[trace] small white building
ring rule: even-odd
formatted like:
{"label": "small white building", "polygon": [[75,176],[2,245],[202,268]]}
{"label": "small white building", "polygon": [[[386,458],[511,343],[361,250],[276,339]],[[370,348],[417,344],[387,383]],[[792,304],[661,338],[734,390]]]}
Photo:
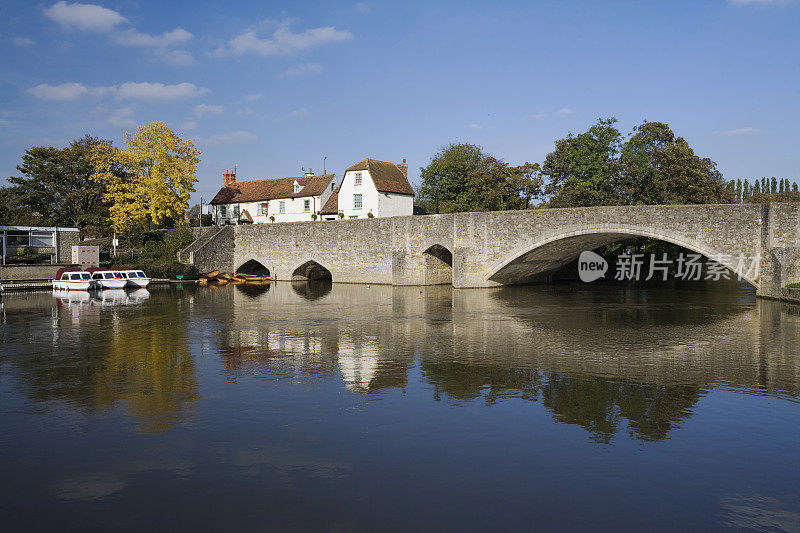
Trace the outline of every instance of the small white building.
{"label": "small white building", "polygon": [[337,188],[336,174],[315,175],[310,171],[303,176],[238,182],[234,173],[226,171],[224,175],[224,185],[211,201],[212,215],[216,225],[247,223],[257,223],[311,221],[319,217],[322,208]]}
{"label": "small white building", "polygon": [[370,218],[412,215],[415,193],[407,178],[407,165],[405,159],[399,164],[367,158],[346,169],[342,182],[335,194],[329,198],[320,212],[324,220]]}

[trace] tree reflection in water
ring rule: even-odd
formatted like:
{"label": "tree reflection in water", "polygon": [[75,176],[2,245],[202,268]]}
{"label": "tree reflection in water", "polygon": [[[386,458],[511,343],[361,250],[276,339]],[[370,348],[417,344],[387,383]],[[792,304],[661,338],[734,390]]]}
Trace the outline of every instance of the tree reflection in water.
{"label": "tree reflection in water", "polygon": [[[140,431],[160,434],[170,429],[192,409],[199,395],[194,362],[187,346],[186,323],[181,315],[182,298],[159,295],[134,305],[105,305],[89,300],[55,298],[47,292],[11,302],[14,339],[9,339],[8,361],[15,366],[18,380],[28,397],[40,402],[62,401],[74,408],[104,411],[123,403],[136,422]],[[52,306],[52,315],[46,320],[40,317],[26,320],[24,312],[31,304],[35,306]],[[20,338],[30,338],[30,343],[19,343]]]}

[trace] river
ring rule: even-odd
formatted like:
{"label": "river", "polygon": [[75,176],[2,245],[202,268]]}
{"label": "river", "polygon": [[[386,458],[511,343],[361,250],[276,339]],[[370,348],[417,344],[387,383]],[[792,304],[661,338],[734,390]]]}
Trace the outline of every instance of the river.
{"label": "river", "polygon": [[269,286],[161,287],[132,294],[5,294],[0,322],[0,520],[6,530],[157,530],[492,531],[509,530],[800,531],[800,306],[755,298],[754,290],[740,284],[644,287],[564,285],[462,290],[444,288],[281,283]]}

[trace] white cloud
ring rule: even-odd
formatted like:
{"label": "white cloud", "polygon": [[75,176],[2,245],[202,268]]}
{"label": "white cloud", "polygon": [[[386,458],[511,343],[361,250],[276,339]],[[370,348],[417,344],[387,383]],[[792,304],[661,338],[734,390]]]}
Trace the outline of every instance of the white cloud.
{"label": "white cloud", "polygon": [[307,63],[303,64],[296,65],[287,69],[279,75],[282,77],[295,77],[310,74],[318,73],[322,71],[321,65],[314,63]]}
{"label": "white cloud", "polygon": [[223,107],[218,105],[200,104],[194,107],[194,112],[197,117],[201,117],[207,114],[216,114],[218,115],[223,113]]}
{"label": "white cloud", "polygon": [[553,116],[560,117],[564,117],[572,115],[576,113],[576,111],[567,107],[565,107],[551,113],[549,112],[541,112],[530,114],[529,113],[528,117],[535,120],[543,120],[549,118]]}
{"label": "white cloud", "polygon": [[367,13],[371,10],[371,6],[366,2],[360,2],[356,4],[355,3],[354,9],[356,12],[361,13]]}
{"label": "white cloud", "polygon": [[156,49],[155,56],[168,64],[178,66],[186,66],[194,63],[194,59],[190,53],[182,50],[168,50],[169,47],[184,44],[193,39],[193,34],[179,27],[159,35],[152,35],[140,32],[134,28],[121,29],[116,27],[128,23],[128,19],[117,12],[97,5],[76,3],[71,4],[61,1],[44,10],[44,15],[66,27],[81,30],[89,30],[107,33],[112,41],[123,46],[147,47]]}
{"label": "white cloud", "polygon": [[254,29],[248,30],[230,39],[226,45],[217,49],[215,55],[219,56],[232,55],[242,55],[250,53],[263,56],[278,55],[286,55],[305,50],[325,44],[346,41],[353,38],[353,34],[346,30],[338,30],[332,26],[308,29],[300,33],[293,33],[289,27],[289,22],[282,22],[270,37],[261,38]]}
{"label": "white cloud", "polygon": [[257,136],[249,132],[240,130],[224,134],[219,134],[208,137],[197,137],[197,144],[224,144],[246,142],[251,142],[259,139]]}
{"label": "white cloud", "polygon": [[752,134],[760,132],[759,128],[751,127],[743,127],[734,129],[726,130],[722,132],[724,135],[735,136]]}
{"label": "white cloud", "polygon": [[119,44],[127,46],[156,47],[166,47],[185,43],[193,38],[193,34],[181,28],[175,28],[175,29],[164,33],[161,35],[151,35],[139,32],[133,29],[126,30],[114,35],[114,40]]}
{"label": "white cloud", "polygon": [[248,101],[256,101],[264,98],[264,94],[258,93],[252,93],[254,94],[250,94],[246,95],[245,99]]}
{"label": "white cloud", "polygon": [[117,87],[112,86],[108,88],[118,99],[164,100],[170,100],[195,97],[209,92],[209,89],[198,87],[191,83],[186,82],[177,84],[167,85],[160,83],[140,82],[142,83],[131,82],[127,82]]}
{"label": "white cloud", "polygon": [[196,121],[191,120],[186,122],[181,125],[181,129],[185,131],[191,131],[197,128],[198,124]]}
{"label": "white cloud", "polygon": [[307,108],[303,107],[303,108],[296,109],[294,110],[290,113],[290,117],[295,118],[300,118],[305,117],[309,115],[309,112]]}
{"label": "white cloud", "polygon": [[126,107],[118,108],[111,113],[107,119],[108,123],[115,126],[130,127],[134,126],[136,122],[133,117],[134,109],[130,106]]}
{"label": "white cloud", "polygon": [[97,5],[76,3],[68,4],[64,1],[60,1],[43,11],[45,16],[67,27],[83,30],[103,31],[104,32],[110,31],[119,24],[127,22],[126,18],[117,12]]}
{"label": "white cloud", "polygon": [[156,54],[164,63],[175,66],[189,66],[195,64],[195,59],[189,52],[182,50],[172,50],[163,49],[156,51]]}
{"label": "white cloud", "polygon": [[121,100],[170,100],[195,97],[209,92],[209,90],[187,82],[170,85],[160,83],[140,82],[126,82],[119,86],[109,86],[87,87],[79,83],[66,83],[55,86],[43,84],[28,89],[27,93],[37,98],[47,100],[59,100],[63,101],[74,100],[86,94],[90,94],[96,97],[102,97],[112,95]]}
{"label": "white cloud", "polygon": [[254,110],[250,108],[244,108],[236,111],[237,115],[247,116],[251,116],[254,114]]}
{"label": "white cloud", "polygon": [[78,83],[65,83],[55,86],[47,84],[41,84],[28,89],[27,93],[35,97],[43,100],[64,101],[76,100],[81,96],[89,92],[88,88],[82,84]]}
{"label": "white cloud", "polygon": [[481,126],[479,124],[475,123],[472,123],[468,125],[468,128],[473,130],[477,130],[481,129]]}
{"label": "white cloud", "polygon": [[18,36],[16,37],[12,37],[12,41],[15,45],[23,47],[31,46],[34,42],[32,39],[26,37],[22,37]]}

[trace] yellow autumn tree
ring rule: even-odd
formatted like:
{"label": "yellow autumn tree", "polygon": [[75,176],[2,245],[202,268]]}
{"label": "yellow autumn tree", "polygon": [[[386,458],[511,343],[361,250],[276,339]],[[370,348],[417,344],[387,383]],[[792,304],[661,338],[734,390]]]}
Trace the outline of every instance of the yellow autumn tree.
{"label": "yellow autumn tree", "polygon": [[114,229],[118,232],[135,231],[146,227],[149,222],[159,224],[168,219],[179,220],[183,215],[197,179],[195,173],[201,152],[195,148],[194,140],[183,138],[161,121],[137,127],[135,134],[125,133],[125,149],[102,144],[93,147],[91,158],[95,173],[93,179],[105,185],[105,199],[110,205],[110,215]]}

